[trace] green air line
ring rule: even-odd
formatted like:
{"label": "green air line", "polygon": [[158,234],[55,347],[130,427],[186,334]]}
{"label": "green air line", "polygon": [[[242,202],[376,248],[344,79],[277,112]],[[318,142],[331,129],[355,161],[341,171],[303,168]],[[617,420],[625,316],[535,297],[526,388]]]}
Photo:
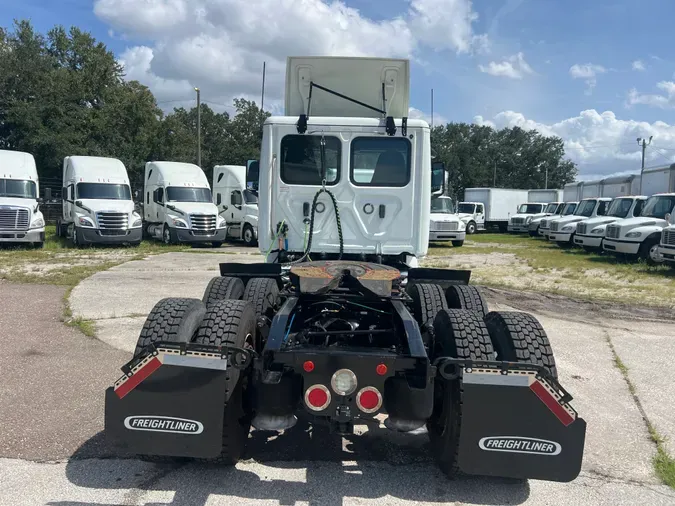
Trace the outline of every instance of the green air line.
{"label": "green air line", "polygon": [[385,311],[384,311],[374,308],[371,307],[347,300],[346,303],[350,304],[366,309],[384,314],[389,314]]}
{"label": "green air line", "polygon": [[282,220],[281,224],[278,228],[278,231],[267,252],[265,258],[266,263],[268,258],[268,257],[275,243],[277,243],[280,234],[283,229],[283,226],[285,222],[285,218],[284,220]]}

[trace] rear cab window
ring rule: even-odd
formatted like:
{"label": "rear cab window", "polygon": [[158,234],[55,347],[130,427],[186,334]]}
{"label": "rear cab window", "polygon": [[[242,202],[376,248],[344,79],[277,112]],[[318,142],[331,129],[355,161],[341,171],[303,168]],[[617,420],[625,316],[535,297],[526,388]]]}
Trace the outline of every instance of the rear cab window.
{"label": "rear cab window", "polygon": [[[294,185],[322,185],[321,159],[321,136],[309,135],[287,135],[281,141],[280,178],[284,183]],[[341,141],[336,136],[324,136],[325,144],[326,185],[334,185],[340,180],[341,148]]]}
{"label": "rear cab window", "polygon": [[350,150],[350,181],[357,186],[388,187],[403,187],[409,184],[411,176],[411,143],[407,138],[379,137],[357,137],[352,140]]}

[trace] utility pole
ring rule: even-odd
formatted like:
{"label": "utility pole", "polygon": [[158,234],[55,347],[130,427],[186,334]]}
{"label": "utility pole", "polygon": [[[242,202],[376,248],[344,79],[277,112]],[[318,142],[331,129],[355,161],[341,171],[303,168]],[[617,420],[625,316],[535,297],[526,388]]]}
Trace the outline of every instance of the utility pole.
{"label": "utility pole", "polygon": [[640,182],[640,194],[642,191],[642,181],[643,173],[645,166],[645,157],[646,147],[651,144],[653,136],[650,136],[648,141],[642,138],[637,138],[637,142],[642,148],[642,152]]}
{"label": "utility pole", "polygon": [[493,181],[493,188],[496,188],[497,167],[497,161],[495,158],[494,162],[494,166]]}
{"label": "utility pole", "polygon": [[548,164],[546,164],[545,173],[545,189],[549,188],[548,187]]}
{"label": "utility pole", "polygon": [[200,89],[196,87],[194,89],[197,95],[197,165],[201,167],[201,116],[200,93]]}
{"label": "utility pole", "polygon": [[433,131],[434,123],[434,91],[432,87],[431,92],[431,128]]}

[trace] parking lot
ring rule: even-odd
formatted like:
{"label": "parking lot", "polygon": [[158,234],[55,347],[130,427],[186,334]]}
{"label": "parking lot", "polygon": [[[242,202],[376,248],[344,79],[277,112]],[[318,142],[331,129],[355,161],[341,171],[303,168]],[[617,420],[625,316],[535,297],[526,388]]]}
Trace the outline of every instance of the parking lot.
{"label": "parking lot", "polygon": [[[531,311],[540,319],[551,340],[563,384],[574,395],[573,405],[589,423],[582,475],[572,483],[525,482],[480,478],[445,479],[431,459],[426,434],[399,435],[384,428],[359,426],[355,436],[341,438],[302,423],[278,436],[252,431],[245,460],[232,469],[192,464],[153,464],[113,453],[102,438],[103,390],[119,376],[119,366],[129,358],[146,314],[161,297],[200,297],[209,279],[216,275],[219,261],[254,262],[262,259],[255,250],[238,247],[198,250],[179,249],[142,251],[93,250],[82,253],[60,252],[68,257],[50,262],[81,262],[67,255],[118,255],[113,259],[96,259],[93,264],[110,268],[86,270],[70,292],[72,280],[59,278],[56,285],[48,284],[23,263],[0,283],[6,310],[0,313],[0,370],[4,371],[0,399],[0,447],[0,504],[107,505],[257,504],[284,505],[445,504],[675,504],[675,491],[664,483],[672,469],[663,465],[665,454],[674,455],[675,373],[668,358],[675,356],[672,278],[670,271],[597,262],[573,252],[550,252],[545,258],[539,250],[547,245],[509,236],[477,236],[458,249],[434,244],[426,265],[472,267],[476,284],[482,284],[491,309]],[[621,280],[634,279],[628,293],[645,293],[645,304],[635,304],[635,297],[618,305],[607,287],[584,282],[585,269],[597,269],[586,278],[619,286]],[[65,303],[68,320],[79,324],[69,327],[62,324]],[[80,331],[83,327],[96,336],[88,338]],[[661,291],[650,287],[662,278]],[[665,439],[660,449],[653,439]],[[658,293],[666,295],[659,305]]]}

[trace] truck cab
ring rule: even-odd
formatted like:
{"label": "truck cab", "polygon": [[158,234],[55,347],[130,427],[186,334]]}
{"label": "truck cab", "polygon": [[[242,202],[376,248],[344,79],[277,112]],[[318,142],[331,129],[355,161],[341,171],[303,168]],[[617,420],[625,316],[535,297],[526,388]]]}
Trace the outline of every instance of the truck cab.
{"label": "truck cab", "polygon": [[565,216],[551,221],[549,236],[549,240],[557,243],[560,245],[574,245],[573,238],[578,222],[599,216],[606,216],[609,205],[612,200],[611,198],[589,198],[581,200],[576,208],[573,215]]}
{"label": "truck cab", "polygon": [[142,220],[140,214],[135,213],[127,171],[123,163],[119,160],[111,158],[83,156],[67,156],[63,163],[62,216],[57,222],[57,235],[68,238],[77,246],[93,244],[124,244],[139,245],[142,239]]}
{"label": "truck cab", "polygon": [[431,199],[430,229],[429,236],[429,241],[451,241],[454,247],[458,247],[462,246],[466,235],[464,222],[460,220],[454,209],[454,204],[451,198],[447,196],[438,196]]}
{"label": "truck cab", "polygon": [[227,221],[227,239],[241,240],[248,246],[254,246],[257,240],[258,230],[258,196],[256,191],[247,187],[247,166],[219,165],[214,167],[213,174],[213,195],[214,203],[217,207],[220,216]]}
{"label": "truck cab", "polygon": [[0,150],[0,243],[31,244],[36,247],[42,247],[45,239],[45,220],[39,209],[39,181],[34,157],[29,153],[7,150]]}
{"label": "truck cab", "polygon": [[565,208],[566,204],[563,202],[550,202],[546,207],[543,213],[526,218],[528,232],[531,237],[538,237],[540,234],[540,227],[543,219],[549,216],[561,216]]}
{"label": "truck cab", "polygon": [[176,162],[156,161],[146,163],[145,169],[144,186],[145,201],[144,210],[145,229],[148,237],[160,240],[167,244],[189,243],[196,244],[211,244],[215,247],[220,247],[226,238],[226,219],[218,215],[218,209],[213,202],[210,185],[202,169],[195,164]]}
{"label": "truck cab", "polygon": [[549,238],[552,221],[559,219],[561,217],[566,217],[574,214],[579,203],[575,201],[573,202],[565,202],[562,207],[558,207],[552,216],[542,218],[537,229],[537,235],[544,237],[547,241]]}
{"label": "truck cab", "polygon": [[661,260],[675,269],[675,225],[673,222],[674,217],[671,212],[671,215],[667,217],[668,226],[663,229],[658,250],[658,254]]}
{"label": "truck cab", "polygon": [[485,207],[483,203],[477,202],[459,202],[457,209],[459,219],[466,225],[466,234],[473,234],[479,230],[485,230]]}
{"label": "truck cab", "polygon": [[650,196],[646,202],[640,216],[621,220],[611,224],[607,225],[603,246],[603,250],[614,253],[622,254],[641,258],[650,263],[660,263],[662,259],[659,254],[659,244],[662,238],[662,230],[668,226],[668,215],[672,216],[675,211],[675,193],[661,193]]}
{"label": "truck cab", "polygon": [[577,223],[577,227],[574,237],[574,243],[583,248],[589,250],[602,250],[602,243],[604,238],[607,225],[625,219],[639,216],[647,200],[647,196],[628,196],[615,198],[611,203],[606,215],[593,218]]}
{"label": "truck cab", "polygon": [[529,223],[536,217],[542,217],[546,215],[546,211],[549,206],[547,203],[523,203],[518,208],[517,213],[510,217],[509,220],[507,230],[512,233],[525,233],[529,231]]}

